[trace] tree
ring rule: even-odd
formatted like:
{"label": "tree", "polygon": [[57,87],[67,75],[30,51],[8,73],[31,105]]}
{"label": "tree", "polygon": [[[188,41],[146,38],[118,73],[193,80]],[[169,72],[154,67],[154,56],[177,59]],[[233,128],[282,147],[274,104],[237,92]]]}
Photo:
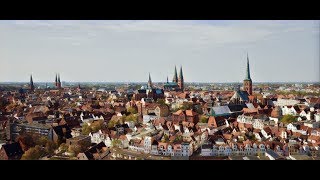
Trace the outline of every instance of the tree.
{"label": "tree", "polygon": [[89,146],[90,148],[91,144],[91,141],[81,141],[77,144],[80,146],[80,152],[83,152],[87,150]]}
{"label": "tree", "polygon": [[46,146],[45,144],[45,149],[46,153],[50,154],[54,154],[54,151],[57,149],[58,145],[52,141],[47,141]]}
{"label": "tree", "polygon": [[180,135],[178,135],[178,137],[177,135],[174,141],[174,142],[181,141],[182,140],[182,136]]}
{"label": "tree", "polygon": [[134,114],[129,114],[131,115],[126,116],[124,121],[127,122],[134,121],[132,122],[137,122],[138,118],[138,116]]}
{"label": "tree", "polygon": [[87,135],[91,132],[91,128],[90,127],[87,123],[84,123],[82,126],[82,134]]}
{"label": "tree", "polygon": [[69,146],[64,143],[62,143],[61,145],[60,143],[59,149],[61,153],[63,153],[67,151],[68,151]]}
{"label": "tree", "polygon": [[118,122],[117,120],[117,123],[122,124],[125,122],[127,116],[125,114],[123,115],[122,116],[119,120]]}
{"label": "tree", "polygon": [[291,122],[296,122],[297,120],[297,118],[295,116],[291,115],[284,115],[280,121],[286,124],[293,123]]}
{"label": "tree", "polygon": [[34,142],[38,145],[42,146],[42,147],[46,145],[49,140],[48,141],[48,137],[42,136],[40,137],[35,139],[36,142]]}
{"label": "tree", "polygon": [[157,102],[158,104],[165,105],[166,104],[164,99],[158,99]]}
{"label": "tree", "polygon": [[200,118],[200,122],[203,123],[208,123],[208,119],[210,119],[206,116],[202,115]]}
{"label": "tree", "polygon": [[90,129],[91,127],[91,132],[96,132],[104,128],[104,121],[102,120],[97,120],[99,121],[95,121],[95,122],[91,124]]}
{"label": "tree", "polygon": [[71,155],[72,153],[72,156],[76,156],[81,152],[81,148],[80,145],[74,144],[73,144],[69,146],[68,151]]}
{"label": "tree", "polygon": [[108,123],[108,128],[111,128],[115,126],[116,122],[114,120],[110,120]]}
{"label": "tree", "polygon": [[33,147],[26,151],[25,152],[22,157],[21,160],[37,160],[46,155],[46,152],[45,151],[41,146],[37,145],[34,147]]}
{"label": "tree", "polygon": [[112,142],[112,146],[115,147],[119,147],[121,144],[121,140],[117,139],[113,139]]}
{"label": "tree", "polygon": [[203,111],[201,107],[199,106],[195,108],[195,112],[197,112],[199,114],[203,114]]}
{"label": "tree", "polygon": [[169,141],[169,136],[166,134],[164,134],[164,138],[165,142]]}
{"label": "tree", "polygon": [[186,102],[184,102],[181,108],[178,108],[182,110],[187,110],[192,108],[192,103]]}
{"label": "tree", "polygon": [[137,114],[137,109],[133,107],[128,107],[127,109],[127,113],[128,112],[132,114]]}
{"label": "tree", "polygon": [[84,123],[82,126],[82,134],[87,135],[91,132],[95,132],[99,131],[99,130],[104,128],[104,121],[102,120],[97,120],[99,121],[95,121],[89,125],[88,123]]}
{"label": "tree", "polygon": [[35,146],[36,144],[33,138],[30,134],[26,133],[25,133],[21,135],[19,135],[16,139],[16,141],[19,142],[23,150],[23,151],[27,151],[30,148]]}

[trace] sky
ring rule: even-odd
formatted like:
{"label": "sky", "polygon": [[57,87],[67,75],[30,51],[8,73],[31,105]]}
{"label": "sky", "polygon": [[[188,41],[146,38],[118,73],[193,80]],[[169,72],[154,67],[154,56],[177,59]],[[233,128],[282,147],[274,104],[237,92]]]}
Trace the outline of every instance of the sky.
{"label": "sky", "polygon": [[149,71],[153,82],[165,82],[167,77],[172,80],[175,64],[178,70],[182,65],[185,82],[242,82],[245,76],[247,52],[249,56],[252,82],[320,82],[319,68],[320,30],[320,21],[301,20],[297,21],[270,20],[214,20],[210,21],[164,20],[129,21],[109,20],[102,21],[80,20],[75,21],[55,20],[38,21],[34,20],[0,20],[0,82],[28,82],[32,73],[34,82],[54,82],[56,73],[60,73],[61,81],[78,82],[147,82]]}

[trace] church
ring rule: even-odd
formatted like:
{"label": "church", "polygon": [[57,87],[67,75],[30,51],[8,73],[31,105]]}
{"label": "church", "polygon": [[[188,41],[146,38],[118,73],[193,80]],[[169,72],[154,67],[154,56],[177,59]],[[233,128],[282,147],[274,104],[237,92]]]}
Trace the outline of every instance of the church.
{"label": "church", "polygon": [[179,76],[178,78],[177,71],[176,66],[175,66],[173,79],[170,83],[167,76],[167,82],[164,84],[163,89],[167,91],[182,91],[183,93],[184,89],[184,79],[182,70],[182,66],[180,67],[180,71]]}
{"label": "church", "polygon": [[247,59],[246,74],[245,78],[243,81],[243,90],[240,90],[240,86],[239,86],[235,89],[235,93],[234,94],[231,98],[230,100],[230,104],[244,104],[253,101],[254,97],[252,93],[252,80],[250,76],[250,73],[249,58],[247,53]]}
{"label": "church", "polygon": [[137,101],[139,101],[143,98],[145,102],[146,101],[150,102],[157,101],[157,99],[163,99],[164,97],[164,93],[163,89],[159,89],[154,87],[152,82],[150,73],[149,72],[149,77],[147,85],[147,87],[142,86],[141,88],[137,90],[137,92],[133,95],[133,99]]}

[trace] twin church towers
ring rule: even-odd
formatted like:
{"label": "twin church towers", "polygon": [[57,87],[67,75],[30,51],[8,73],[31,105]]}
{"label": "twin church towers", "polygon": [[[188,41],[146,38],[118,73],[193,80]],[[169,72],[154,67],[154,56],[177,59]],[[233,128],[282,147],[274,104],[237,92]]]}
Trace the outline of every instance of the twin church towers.
{"label": "twin church towers", "polygon": [[[60,74],[56,74],[55,79],[55,83],[54,84],[57,89],[61,89],[62,85],[61,87]],[[30,90],[33,91],[34,91],[35,88],[32,75],[30,75]],[[46,87],[47,89],[47,85],[46,83]]]}

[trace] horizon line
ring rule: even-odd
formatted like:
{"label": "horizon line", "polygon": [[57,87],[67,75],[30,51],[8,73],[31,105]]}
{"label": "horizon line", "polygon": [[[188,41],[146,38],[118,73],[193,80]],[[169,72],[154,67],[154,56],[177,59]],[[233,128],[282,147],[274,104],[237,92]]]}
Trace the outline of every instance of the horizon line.
{"label": "horizon line", "polygon": [[[146,81],[60,81],[63,83],[149,83]],[[320,81],[255,81],[257,82],[252,82],[253,84],[256,83],[320,83]],[[228,83],[238,83],[242,84],[244,82],[237,82],[233,81],[227,82],[204,82],[190,81],[188,82],[183,82],[186,83],[211,83],[215,84]],[[28,81],[7,81],[3,82],[0,82],[0,84],[15,83],[31,83]],[[52,83],[54,84],[56,82],[48,81],[41,81],[37,82],[33,82],[34,84],[41,83]],[[152,82],[155,83],[167,83],[166,82],[159,82]]]}

